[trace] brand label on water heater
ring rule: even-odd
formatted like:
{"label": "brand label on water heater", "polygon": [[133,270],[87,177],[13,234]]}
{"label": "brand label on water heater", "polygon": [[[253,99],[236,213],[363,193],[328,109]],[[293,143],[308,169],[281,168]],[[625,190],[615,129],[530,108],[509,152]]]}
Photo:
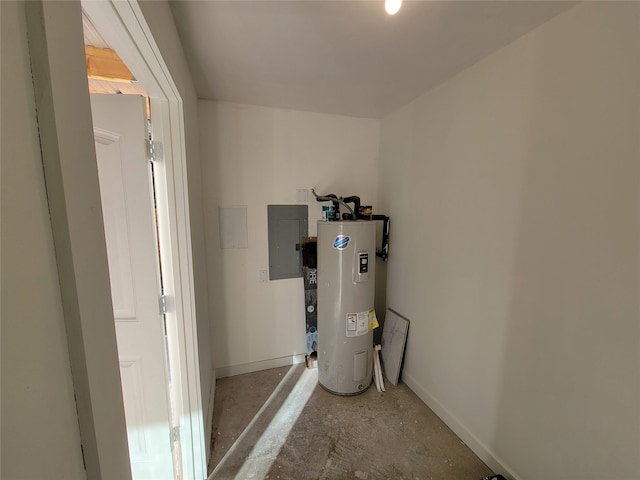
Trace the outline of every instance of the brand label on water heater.
{"label": "brand label on water heater", "polygon": [[338,235],[335,239],[333,244],[333,248],[335,249],[339,249],[341,250],[346,249],[350,241],[350,237],[346,235]]}

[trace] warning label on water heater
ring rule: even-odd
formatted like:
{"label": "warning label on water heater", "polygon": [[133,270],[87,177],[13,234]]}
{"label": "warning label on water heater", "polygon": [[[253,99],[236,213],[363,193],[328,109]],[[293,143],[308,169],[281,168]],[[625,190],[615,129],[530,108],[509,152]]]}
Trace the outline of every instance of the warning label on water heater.
{"label": "warning label on water heater", "polygon": [[369,329],[369,310],[355,313],[346,313],[346,337],[354,337],[364,335],[368,333]]}

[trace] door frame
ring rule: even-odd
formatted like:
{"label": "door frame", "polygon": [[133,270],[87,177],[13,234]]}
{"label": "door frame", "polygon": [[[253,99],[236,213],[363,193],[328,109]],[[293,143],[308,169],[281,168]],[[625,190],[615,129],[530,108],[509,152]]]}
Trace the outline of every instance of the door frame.
{"label": "door frame", "polygon": [[168,306],[167,312],[168,354],[172,372],[171,387],[172,406],[180,422],[181,467],[183,479],[196,480],[207,478],[204,422],[199,369],[189,212],[183,103],[177,87],[173,81],[137,1],[100,1],[82,0],[82,7],[100,33],[127,65],[149,94],[152,114],[153,139],[163,143],[162,158],[155,169],[158,209],[158,230],[164,289]]}

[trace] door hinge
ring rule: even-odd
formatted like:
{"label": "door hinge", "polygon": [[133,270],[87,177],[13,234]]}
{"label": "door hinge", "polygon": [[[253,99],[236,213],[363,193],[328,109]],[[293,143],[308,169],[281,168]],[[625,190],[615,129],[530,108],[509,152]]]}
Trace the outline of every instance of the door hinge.
{"label": "door hinge", "polygon": [[171,449],[174,450],[175,445],[180,443],[180,426],[173,426],[170,431],[170,441]]}
{"label": "door hinge", "polygon": [[167,314],[167,296],[163,294],[163,295],[160,296],[159,301],[160,310],[160,314],[164,315]]}
{"label": "door hinge", "polygon": [[163,158],[163,146],[161,142],[149,139],[145,139],[146,147],[147,160],[153,162],[161,161]]}

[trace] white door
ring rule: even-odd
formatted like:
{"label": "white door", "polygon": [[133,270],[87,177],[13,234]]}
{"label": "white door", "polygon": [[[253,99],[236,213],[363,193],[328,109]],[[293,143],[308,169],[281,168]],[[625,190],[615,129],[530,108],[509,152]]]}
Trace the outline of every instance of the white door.
{"label": "white door", "polygon": [[152,193],[152,182],[149,163],[146,158],[145,139],[147,135],[144,97],[129,95],[91,95],[91,102],[111,286],[131,464],[134,480],[168,480],[175,479],[170,438],[171,418],[169,405],[164,323],[159,304],[161,290],[155,218]]}

